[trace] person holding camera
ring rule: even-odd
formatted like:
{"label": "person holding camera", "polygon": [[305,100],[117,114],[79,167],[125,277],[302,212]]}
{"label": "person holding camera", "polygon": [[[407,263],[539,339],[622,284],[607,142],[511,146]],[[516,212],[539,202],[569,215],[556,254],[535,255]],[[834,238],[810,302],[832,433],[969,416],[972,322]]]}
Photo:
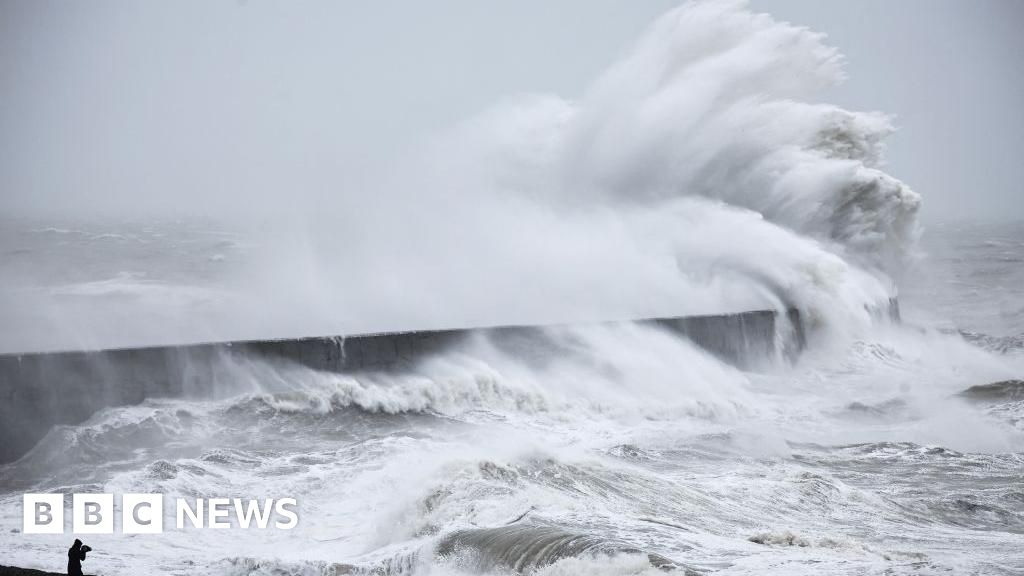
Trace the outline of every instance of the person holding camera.
{"label": "person holding camera", "polygon": [[92,550],[89,546],[85,545],[77,538],[68,552],[68,565],[67,572],[68,576],[83,576],[81,564],[86,558],[86,553]]}

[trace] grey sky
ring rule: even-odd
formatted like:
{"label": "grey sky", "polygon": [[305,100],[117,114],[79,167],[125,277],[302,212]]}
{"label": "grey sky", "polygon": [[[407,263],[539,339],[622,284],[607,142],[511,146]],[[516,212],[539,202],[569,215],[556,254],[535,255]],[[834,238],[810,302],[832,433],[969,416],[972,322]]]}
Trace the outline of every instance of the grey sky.
{"label": "grey sky", "polygon": [[903,179],[924,196],[925,220],[964,218],[1024,219],[1024,165],[1020,160],[1024,145],[1024,41],[1019,29],[1024,22],[1024,2],[1012,0],[863,0],[840,3],[806,0],[754,0],[753,7],[827,34],[832,45],[838,46],[847,58],[848,81],[828,96],[829,100],[850,108],[879,110],[895,115],[900,131],[889,140],[889,172]]}
{"label": "grey sky", "polygon": [[[183,206],[215,213],[239,204],[273,205],[298,193],[328,194],[356,186],[365,169],[426,135],[474,113],[506,95],[536,90],[574,97],[657,16],[674,2],[540,1],[485,3],[470,0],[354,3],[330,2],[65,2],[0,0],[0,190],[3,212],[50,208],[75,211],[116,206],[126,211],[172,211]],[[897,115],[901,132],[890,140],[890,171],[924,194],[927,219],[953,216],[1013,218],[1024,216],[1019,156],[1024,148],[1024,41],[1017,29],[1024,20],[1024,4],[1010,0],[971,1],[931,0],[824,2],[809,0],[754,0],[754,8],[825,33],[847,56],[848,83],[822,98],[854,109],[877,109]]]}

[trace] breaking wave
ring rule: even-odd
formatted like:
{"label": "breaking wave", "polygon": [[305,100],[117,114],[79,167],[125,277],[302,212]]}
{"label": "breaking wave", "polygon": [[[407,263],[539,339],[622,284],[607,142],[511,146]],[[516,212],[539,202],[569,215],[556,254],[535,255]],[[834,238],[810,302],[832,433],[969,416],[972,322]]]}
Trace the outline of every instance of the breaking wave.
{"label": "breaking wave", "polygon": [[[627,55],[601,75],[578,101],[537,95],[510,100],[464,125],[429,161],[436,171],[449,176],[465,163],[481,167],[465,178],[473,194],[486,190],[560,211],[571,205],[589,229],[624,230],[642,252],[621,265],[632,274],[638,261],[664,254],[683,277],[676,298],[708,299],[706,284],[729,300],[727,283],[761,287],[755,298],[810,308],[812,315],[836,318],[838,309],[863,320],[864,307],[881,306],[893,291],[891,276],[913,256],[919,197],[902,183],[880,171],[883,138],[893,129],[886,117],[800,101],[843,79],[837,51],[822,45],[822,36],[743,10],[743,2],[686,4],[661,17]],[[605,215],[614,209],[617,223]]]}

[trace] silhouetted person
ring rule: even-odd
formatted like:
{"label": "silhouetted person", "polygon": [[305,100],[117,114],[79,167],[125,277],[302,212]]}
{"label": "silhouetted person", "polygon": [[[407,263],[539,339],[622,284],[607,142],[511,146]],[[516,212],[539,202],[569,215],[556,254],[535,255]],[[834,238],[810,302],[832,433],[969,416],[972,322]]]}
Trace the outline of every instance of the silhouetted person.
{"label": "silhouetted person", "polygon": [[81,562],[85,560],[87,552],[91,551],[90,547],[82,544],[81,540],[77,539],[68,551],[68,566],[67,570],[68,576],[83,576]]}

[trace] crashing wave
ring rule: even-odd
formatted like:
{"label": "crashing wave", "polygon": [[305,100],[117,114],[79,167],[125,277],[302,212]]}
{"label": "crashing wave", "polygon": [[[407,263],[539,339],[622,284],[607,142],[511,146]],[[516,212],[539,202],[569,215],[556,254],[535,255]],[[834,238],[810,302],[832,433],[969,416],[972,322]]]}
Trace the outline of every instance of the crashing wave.
{"label": "crashing wave", "polygon": [[976,401],[991,402],[1012,402],[1024,400],[1024,380],[1007,380],[988,384],[971,386],[958,394],[968,399]]}
{"label": "crashing wave", "polygon": [[[537,282],[559,284],[561,270],[594,280],[590,288],[562,298],[569,305],[589,306],[592,298],[605,315],[629,307],[656,306],[665,309],[690,303],[710,309],[751,305],[801,308],[812,326],[816,319],[832,326],[873,322],[871,310],[886,310],[895,291],[894,279],[915,254],[920,196],[883,170],[884,139],[894,128],[882,114],[854,112],[810,102],[820,90],[842,81],[842,59],[818,34],[747,11],[745,1],[688,3],[660,17],[626,55],[601,74],[578,100],[540,94],[509,99],[462,125],[432,150],[427,163],[447,197],[475,225],[507,230],[509,216],[546,239],[542,252],[527,238],[514,246],[517,259],[524,255],[547,272]],[[603,260],[581,256],[577,236],[586,237]],[[616,275],[591,270],[591,266],[620,272]],[[552,296],[561,294],[559,285],[545,291]],[[642,295],[627,286],[646,286]]]}
{"label": "crashing wave", "polygon": [[968,342],[989,351],[1004,354],[1012,354],[1021,352],[1024,348],[1024,334],[1013,335],[1009,336],[993,336],[987,334],[963,330],[957,332]]}
{"label": "crashing wave", "polygon": [[568,558],[626,555],[645,555],[650,566],[665,571],[681,570],[688,576],[696,576],[701,573],[658,554],[645,552],[629,544],[585,534],[574,533],[553,527],[521,524],[492,528],[460,530],[447,535],[437,545],[436,554],[454,563],[460,567],[483,573],[501,569],[510,570],[520,574],[529,574]]}

